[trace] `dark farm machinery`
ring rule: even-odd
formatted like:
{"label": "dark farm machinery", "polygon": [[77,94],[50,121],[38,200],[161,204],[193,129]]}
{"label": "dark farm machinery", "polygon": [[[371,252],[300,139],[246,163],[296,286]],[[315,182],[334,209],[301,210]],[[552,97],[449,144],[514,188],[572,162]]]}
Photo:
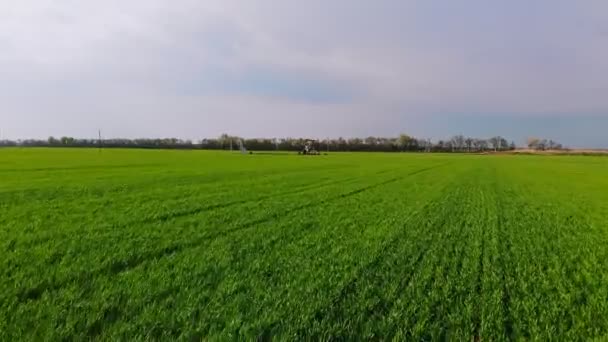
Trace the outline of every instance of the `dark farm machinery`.
{"label": "dark farm machinery", "polygon": [[302,149],[297,153],[300,155],[321,155],[321,153],[315,148],[316,142],[313,140],[306,140]]}

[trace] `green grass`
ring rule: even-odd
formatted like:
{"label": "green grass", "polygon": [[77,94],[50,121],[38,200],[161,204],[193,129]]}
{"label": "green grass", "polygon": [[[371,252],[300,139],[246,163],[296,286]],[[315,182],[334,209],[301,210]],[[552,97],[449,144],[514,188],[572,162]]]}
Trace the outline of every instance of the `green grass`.
{"label": "green grass", "polygon": [[283,339],[369,338],[483,340],[535,339],[583,340],[608,336],[608,158],[592,157],[497,156],[418,154],[332,154],[327,156],[251,155],[195,151],[57,149],[1,149],[0,158],[0,340],[119,339],[220,339],[277,337]]}

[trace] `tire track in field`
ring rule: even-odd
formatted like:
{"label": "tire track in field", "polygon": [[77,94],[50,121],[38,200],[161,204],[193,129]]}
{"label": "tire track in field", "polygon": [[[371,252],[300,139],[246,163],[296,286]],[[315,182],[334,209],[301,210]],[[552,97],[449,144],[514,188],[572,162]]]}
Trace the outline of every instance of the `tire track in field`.
{"label": "tire track in field", "polygon": [[101,169],[99,170],[112,169],[137,168],[141,168],[161,166],[166,166],[169,164],[159,163],[148,163],[146,164],[127,164],[105,165],[85,165],[69,167],[58,167],[36,168],[27,168],[19,169],[15,168],[11,169],[0,169],[0,173],[9,172],[17,172],[21,173],[28,172],[34,172],[49,171],[53,172],[57,171],[88,170]]}
{"label": "tire track in field", "polygon": [[485,245],[487,237],[487,230],[484,228],[481,237],[481,245],[480,247],[481,251],[479,256],[478,265],[478,272],[476,281],[475,290],[477,301],[476,305],[477,309],[477,313],[473,318],[473,331],[475,332],[474,341],[479,341],[484,340],[481,333],[483,317],[483,308],[482,304],[483,298],[483,279],[484,267],[483,263],[485,251]]}
{"label": "tire track in field", "polygon": [[503,209],[505,204],[501,195],[498,182],[498,177],[496,168],[492,168],[494,181],[493,184],[493,189],[495,197],[496,213],[496,218],[497,232],[499,236],[499,240],[503,242],[499,245],[503,248],[499,248],[499,257],[501,269],[502,287],[502,294],[501,299],[503,319],[503,332],[507,339],[513,340],[514,338],[513,318],[510,307],[511,305],[511,297],[506,272],[507,274],[507,263],[505,254],[511,254],[511,242],[507,237],[504,229],[506,228],[503,223],[504,215]]}
{"label": "tire track in field", "polygon": [[[191,216],[214,210],[227,208],[243,204],[259,202],[264,200],[289,196],[316,190],[328,186],[349,183],[356,180],[368,177],[371,175],[362,175],[364,176],[358,176],[350,177],[338,180],[331,180],[320,183],[316,183],[312,185],[307,185],[299,186],[296,190],[279,192],[273,194],[261,196],[254,198],[233,201],[196,207],[191,209],[171,212],[142,219],[133,220],[128,222],[114,225],[111,226],[114,228],[125,228],[131,225],[138,224],[146,224],[160,222],[165,222],[184,217]],[[379,175],[393,171],[391,168],[374,173],[372,175]]]}
{"label": "tire track in field", "polygon": [[[128,224],[147,223],[151,223],[161,221],[163,222],[182,217],[195,215],[203,212],[210,211],[215,209],[231,207],[237,205],[262,201],[268,199],[277,198],[294,195],[314,190],[328,186],[348,183],[352,181],[368,177],[370,175],[359,176],[351,177],[339,180],[331,180],[311,185],[305,185],[294,191],[279,192],[275,194],[261,196],[251,199],[240,200],[194,208],[189,210],[174,212],[133,222]],[[379,175],[393,171],[391,168],[374,173],[371,175]]]}
{"label": "tire track in field", "polygon": [[[405,177],[398,177],[377,183],[341,194],[317,201],[310,202],[303,204],[297,206],[282,212],[273,213],[259,219],[251,221],[228,230],[219,231],[214,234],[198,238],[186,244],[178,244],[162,249],[159,254],[158,251],[150,253],[142,258],[137,258],[136,262],[128,262],[125,264],[119,261],[119,265],[110,265],[111,273],[115,274],[123,272],[135,267],[150,259],[157,259],[185,250],[198,246],[202,242],[228,236],[233,233],[249,229],[269,221],[289,215],[305,209],[322,205],[356,195],[363,192],[385,185],[395,182]],[[413,174],[418,174],[418,171]]]}
{"label": "tire track in field", "polygon": [[502,208],[504,204],[499,193],[498,185],[494,182],[494,189],[496,193],[497,215],[497,230],[501,238],[503,248],[500,253],[502,282],[502,295],[501,299],[503,315],[503,328],[505,336],[509,339],[513,339],[514,335],[513,320],[512,314],[510,309],[511,303],[511,299],[506,272],[507,274],[507,264],[505,254],[510,254],[511,252],[510,240],[505,235],[503,220],[504,213]]}
{"label": "tire track in field", "polygon": [[[395,313],[399,313],[406,321],[401,323],[410,326],[415,326],[419,308],[409,313],[409,316],[403,317],[404,301],[420,298],[414,289],[421,289],[431,300],[426,302],[422,309],[427,309],[426,315],[433,321],[440,321],[446,325],[445,317],[441,318],[447,314],[442,309],[443,302],[435,298],[432,293],[436,291],[443,292],[445,284],[441,282],[449,277],[450,270],[459,270],[459,266],[446,267],[450,261],[460,259],[465,250],[455,247],[454,241],[461,238],[466,226],[467,211],[461,205],[463,200],[468,199],[466,189],[461,183],[457,183],[448,194],[447,198],[440,197],[438,203],[439,208],[449,208],[442,211],[441,218],[436,218],[437,221],[431,221],[424,226],[431,229],[428,235],[420,232],[424,246],[424,257],[412,267],[398,266],[398,270],[408,272],[405,280],[398,280],[397,291],[394,291],[394,295],[384,300],[385,305],[382,309],[383,318],[376,318],[376,321],[389,317],[395,318]],[[398,332],[400,326],[393,322],[388,328],[387,336],[394,338]],[[439,336],[432,337],[427,334],[420,337],[422,340],[446,338],[444,329]],[[427,212],[429,217],[436,217],[439,210],[435,209]],[[414,298],[411,298],[412,293],[407,293],[406,290],[414,290]],[[412,339],[412,336],[406,333],[407,339]],[[411,281],[417,276],[416,283]],[[437,268],[441,268],[441,272],[437,273]],[[419,242],[414,246],[420,246]]]}
{"label": "tire track in field", "polygon": [[137,267],[145,262],[149,260],[158,260],[163,258],[198,246],[205,241],[212,240],[230,235],[230,234],[252,228],[258,225],[302,210],[308,208],[314,207],[356,195],[363,192],[389,184],[396,182],[409,176],[416,175],[449,164],[445,163],[413,171],[403,176],[393,178],[344,193],[324,199],[320,201],[315,201],[300,205],[283,212],[270,214],[264,217],[227,230],[215,232],[215,234],[206,235],[193,240],[187,243],[178,243],[153,251],[136,255],[122,260],[113,261],[108,265],[94,271],[83,272],[74,277],[55,283],[45,280],[33,287],[17,292],[17,301],[21,303],[33,300],[39,300],[43,293],[58,290],[66,284],[75,281],[81,282],[89,280],[93,278],[98,274],[115,275]]}
{"label": "tire track in field", "polygon": [[[196,247],[205,241],[227,236],[227,235],[254,227],[260,224],[313,206],[327,203],[331,201],[351,196],[374,187],[382,185],[387,182],[382,182],[381,184],[367,187],[336,196],[329,199],[303,204],[282,212],[269,215],[257,220],[251,221],[228,230],[218,231],[213,234],[203,236],[187,243],[178,243],[150,252],[136,255],[127,259],[115,261],[95,272],[113,275],[127,271],[140,265],[148,260],[159,259],[186,250]],[[36,286],[21,292],[18,296],[21,302],[39,299],[45,291],[58,289],[67,282],[56,285],[52,285],[48,282],[44,282]],[[72,280],[85,279],[93,278],[93,273],[89,274],[87,271],[85,278],[79,276]],[[125,224],[125,227],[132,224]]]}
{"label": "tire track in field", "polygon": [[[102,272],[112,274],[117,274],[132,268],[134,268],[148,260],[162,257],[174,254],[180,251],[195,247],[206,240],[211,240],[229,235],[229,234],[250,228],[266,221],[270,218],[275,218],[303,209],[309,205],[302,205],[285,212],[267,216],[261,219],[248,222],[243,225],[224,231],[218,231],[213,234],[207,235],[185,244],[174,244],[155,251],[134,256],[126,260],[122,260],[111,264],[104,268]],[[41,284],[31,289],[20,294],[19,298],[28,299],[35,299],[41,296],[48,284]],[[323,185],[306,186],[296,191],[278,194],[277,197],[300,193],[322,187],[328,184],[321,184]],[[236,203],[230,203],[226,206],[220,205],[208,206],[208,210],[230,206],[241,203],[260,201],[260,197],[252,200],[240,201]],[[62,260],[62,255],[58,255],[45,265],[50,268]],[[352,177],[339,182],[334,182],[331,184],[339,184],[357,179],[360,177]],[[141,220],[136,221],[113,227],[127,227],[131,224],[145,222]],[[42,242],[50,239],[53,237],[48,237],[37,242]],[[263,196],[263,199],[271,198],[276,196]],[[383,173],[390,172],[390,170],[386,170],[378,173]]]}
{"label": "tire track in field", "polygon": [[[341,312],[346,304],[345,302],[354,296],[358,292],[357,287],[360,281],[366,278],[366,275],[375,273],[377,268],[397,247],[402,238],[408,233],[407,226],[417,218],[424,217],[434,217],[437,211],[436,208],[443,205],[442,196],[439,196],[427,202],[422,208],[412,215],[407,218],[399,232],[393,235],[388,242],[378,248],[378,253],[366,264],[356,271],[355,275],[344,285],[340,289],[329,304],[316,310],[298,330],[297,336],[306,336],[311,337],[307,333],[307,329],[314,325],[313,322],[320,323],[324,321],[334,321],[343,316]],[[399,279],[399,283],[394,292],[398,294],[402,292],[409,284],[414,274],[413,270],[421,264],[425,257],[432,248],[432,242],[434,238],[434,234],[428,234],[416,245],[422,245],[425,247],[416,251],[404,267],[408,270],[412,270],[404,277]],[[431,221],[424,226],[429,225],[433,229],[433,233],[440,231],[448,222],[452,214],[458,211],[454,208],[446,212],[435,221]],[[372,312],[376,315],[383,312],[389,312],[395,303],[382,300],[367,308],[367,312]],[[439,192],[443,195],[449,186],[447,185]],[[321,338],[314,333],[312,336],[316,338]]]}
{"label": "tire track in field", "polygon": [[[465,228],[467,225],[467,215],[462,215],[470,212],[466,207],[472,203],[467,202],[466,203],[465,210],[463,210],[463,206],[454,205],[453,207],[459,208],[460,220],[456,221],[457,227],[448,232],[445,236],[440,235],[441,238],[440,243],[444,244],[445,251],[449,250],[449,254],[445,253],[443,258],[439,258],[436,260],[436,264],[441,266],[448,265],[451,260],[459,260],[461,263],[465,250],[463,249],[459,251],[454,246],[464,234]],[[434,273],[426,284],[427,293],[432,293],[434,289],[442,290],[442,286],[447,284],[441,284],[437,286],[438,280],[441,281],[445,280],[449,275],[449,271],[448,267],[442,267],[442,271],[440,274]],[[441,307],[442,301],[436,299],[428,304],[429,306],[433,320],[441,321],[445,324],[446,315],[450,315],[443,312],[443,318],[442,313],[437,309]],[[439,339],[443,340],[447,340],[446,329],[444,329],[439,336]],[[433,338],[427,333],[423,339]],[[482,272],[479,269],[479,274]]]}
{"label": "tire track in field", "polygon": [[[369,175],[350,177],[342,180],[325,182],[322,184],[317,183],[313,185],[309,185],[301,186],[299,190],[279,193],[247,200],[231,202],[230,203],[214,205],[205,207],[204,210],[197,210],[197,213],[208,211],[215,209],[224,208],[240,204],[256,202],[263,200],[277,197],[288,196],[315,190],[324,186],[347,183],[362,178],[369,177]],[[206,236],[200,239],[200,242],[207,240],[225,236],[231,233],[250,228],[254,225],[260,224],[268,219],[265,218],[248,223],[241,227],[237,227],[223,233],[221,232],[208,237]],[[155,222],[155,220],[147,219],[145,220],[137,220],[117,225],[111,226],[114,228],[125,228],[133,224]],[[174,246],[162,248],[159,255],[171,255],[180,250]],[[24,247],[40,244],[53,238],[53,236],[48,236],[41,239],[36,239],[23,246]],[[51,262],[45,264],[50,267],[62,260],[62,255],[58,255],[52,259]],[[127,262],[125,266],[127,269],[135,267],[146,260],[135,262]],[[393,169],[386,169],[374,173],[371,175],[381,175],[395,170]],[[197,243],[190,243],[184,245],[187,249],[196,246]],[[306,206],[300,206],[297,210],[304,208]],[[113,269],[118,269],[121,267],[110,267]],[[292,212],[291,210],[284,213],[288,214]],[[34,297],[38,291],[34,290]],[[155,254],[147,258],[153,258]],[[282,216],[277,213],[277,217]],[[181,214],[179,217],[186,216]],[[192,215],[197,214],[192,212]],[[170,220],[167,219],[162,222]],[[120,273],[118,270],[116,273]],[[419,172],[414,172],[414,174]],[[133,265],[132,267],[128,265]]]}
{"label": "tire track in field", "polygon": [[[204,206],[200,206],[193,209],[169,213],[141,219],[136,219],[116,224],[102,225],[102,227],[111,227],[115,229],[120,228],[127,228],[132,225],[153,223],[158,222],[165,222],[182,217],[190,216],[217,209],[221,209],[243,204],[258,202],[263,200],[288,196],[315,190],[328,185],[341,184],[350,182],[364,177],[351,177],[336,181],[326,181],[320,184],[308,185],[299,186],[296,191],[279,192],[274,194],[262,196],[251,199],[240,200],[221,203]],[[41,238],[34,238],[21,246],[25,248],[43,243],[57,236],[58,235],[52,235]],[[389,171],[380,171],[378,174],[389,172]],[[57,261],[61,259],[60,257]]]}
{"label": "tire track in field", "polygon": [[[254,220],[224,231],[219,231],[209,236],[204,236],[196,240],[201,242],[208,240],[226,236],[232,233],[251,228],[263,223],[300,211],[304,209],[323,205],[334,201],[353,196],[366,191],[398,181],[408,176],[416,175],[425,172],[443,165],[444,164],[417,170],[400,177],[396,177],[377,183],[324,199],[305,203],[281,212],[273,213],[259,219]],[[196,246],[198,242],[191,242],[185,246]],[[295,194],[298,192],[291,192],[286,195]],[[249,202],[255,202],[261,199],[252,200]],[[379,172],[382,173],[391,172],[389,171],[391,170]],[[357,179],[362,177],[355,177],[352,179]]]}
{"label": "tire track in field", "polygon": [[[287,241],[292,241],[296,239],[300,236],[306,233],[313,225],[309,224],[306,224],[306,227],[301,227],[293,234],[289,234]],[[271,241],[265,244],[265,248],[269,248],[281,241],[285,241],[280,237],[274,236]],[[357,189],[357,190],[345,193],[339,196],[336,196],[334,199],[347,197],[355,195],[359,193],[361,189]],[[386,183],[392,182],[394,180],[390,179],[387,181],[375,184],[366,188],[378,187]],[[421,170],[417,170],[406,175],[406,176],[418,174],[428,170],[427,169]],[[221,282],[215,282],[212,287],[217,287]],[[386,173],[392,170],[385,170],[378,173]],[[397,179],[398,180],[405,178],[405,176]],[[110,325],[113,324],[113,321],[108,324]],[[124,270],[119,270],[118,274],[119,273]],[[167,294],[171,291],[165,291]],[[435,167],[428,168],[428,169],[429,170]],[[292,210],[287,211],[292,213]],[[160,296],[163,297],[162,293]],[[196,243],[192,245],[197,245]],[[142,261],[145,262],[146,260]]]}
{"label": "tire track in field", "polygon": [[146,224],[146,223],[163,222],[182,217],[190,216],[209,211],[222,208],[226,208],[241,204],[252,203],[274,198],[278,198],[302,193],[315,190],[330,185],[347,183],[363,177],[352,177],[337,181],[331,181],[311,186],[305,186],[300,189],[293,191],[281,192],[274,194],[261,196],[251,199],[239,200],[216,204],[198,207],[193,209],[168,213],[148,218],[127,223],[125,226],[141,223]]}
{"label": "tire track in field", "polygon": [[[125,187],[121,187],[105,188],[102,186],[91,187],[88,191],[91,196],[105,196],[108,194],[118,193],[126,191],[131,192],[144,188],[144,189],[149,185],[156,185],[160,182],[175,182],[178,186],[192,184],[192,182],[201,185],[205,185],[213,183],[219,180],[226,181],[226,174],[218,173],[205,173],[201,174],[188,176],[163,176],[149,180],[132,183]],[[4,199],[7,201],[23,201],[28,203],[53,200],[64,198],[67,191],[70,195],[81,196],[83,191],[81,190],[53,188],[33,189],[21,189],[4,191],[0,190],[0,200]],[[251,171],[228,174],[233,177],[263,178],[270,184],[275,177],[280,178],[286,176],[295,176],[312,172],[340,170],[345,167],[342,165],[331,165],[309,169],[280,170],[262,171]],[[239,181],[227,181],[226,186],[238,185]],[[45,197],[39,197],[40,193]]]}
{"label": "tire track in field", "polygon": [[482,303],[483,299],[483,286],[484,264],[484,259],[486,251],[486,242],[488,233],[488,229],[483,229],[481,235],[481,240],[479,258],[477,268],[477,278],[475,281],[475,297],[476,299],[474,304],[477,310],[476,314],[473,315],[472,319],[474,335],[473,338],[474,341],[482,341],[483,337],[481,334],[481,325],[483,321],[483,314],[484,312]]}

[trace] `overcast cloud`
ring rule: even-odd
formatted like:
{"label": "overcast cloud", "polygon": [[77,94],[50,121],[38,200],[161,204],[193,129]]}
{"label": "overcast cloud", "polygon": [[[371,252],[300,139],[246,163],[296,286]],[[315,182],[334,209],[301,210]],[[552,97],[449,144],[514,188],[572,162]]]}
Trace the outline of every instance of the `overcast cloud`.
{"label": "overcast cloud", "polygon": [[59,136],[94,137],[99,127],[107,137],[150,137],[171,136],[194,139],[217,136],[224,132],[245,136],[343,136],[394,135],[403,132],[433,139],[458,133],[485,136],[500,134],[521,142],[528,135],[546,136],[573,146],[608,146],[608,6],[605,0],[473,0],[303,1],[159,0],[101,1],[61,0],[3,0],[0,4],[0,128],[3,137],[13,138]]}

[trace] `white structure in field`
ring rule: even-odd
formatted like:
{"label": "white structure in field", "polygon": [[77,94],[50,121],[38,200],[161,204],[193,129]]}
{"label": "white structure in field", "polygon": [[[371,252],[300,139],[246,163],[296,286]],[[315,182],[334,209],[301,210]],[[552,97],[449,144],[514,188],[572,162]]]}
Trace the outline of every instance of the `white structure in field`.
{"label": "white structure in field", "polygon": [[247,150],[244,146],[242,139],[239,139],[238,141],[240,152],[243,154],[247,154],[248,151]]}

